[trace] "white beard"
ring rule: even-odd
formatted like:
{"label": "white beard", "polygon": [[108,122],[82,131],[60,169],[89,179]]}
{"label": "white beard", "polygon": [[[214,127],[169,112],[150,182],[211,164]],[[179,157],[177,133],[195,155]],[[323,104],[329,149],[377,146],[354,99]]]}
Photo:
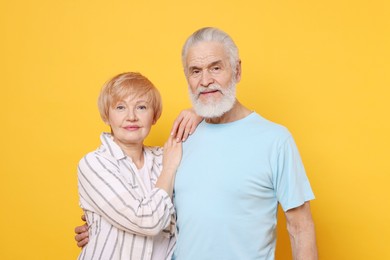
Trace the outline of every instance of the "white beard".
{"label": "white beard", "polygon": [[[213,84],[207,87],[199,87],[196,91],[196,93],[194,93],[189,89],[190,98],[196,113],[200,116],[207,118],[216,118],[220,117],[225,113],[231,110],[235,104],[236,98],[236,83],[234,79],[233,79],[227,88],[223,90],[219,84]],[[206,90],[217,90],[221,92],[222,96],[220,101],[216,101],[214,98],[210,98],[206,101],[199,100],[199,94]]]}

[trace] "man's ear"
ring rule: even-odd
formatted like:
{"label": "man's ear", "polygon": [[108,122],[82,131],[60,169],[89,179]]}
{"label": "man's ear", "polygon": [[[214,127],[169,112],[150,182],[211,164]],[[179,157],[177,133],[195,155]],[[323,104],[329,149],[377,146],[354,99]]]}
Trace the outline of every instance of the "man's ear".
{"label": "man's ear", "polygon": [[241,79],[241,74],[242,70],[241,65],[241,61],[240,59],[237,63],[236,70],[235,74],[236,73],[235,77],[236,75],[236,82],[238,83]]}

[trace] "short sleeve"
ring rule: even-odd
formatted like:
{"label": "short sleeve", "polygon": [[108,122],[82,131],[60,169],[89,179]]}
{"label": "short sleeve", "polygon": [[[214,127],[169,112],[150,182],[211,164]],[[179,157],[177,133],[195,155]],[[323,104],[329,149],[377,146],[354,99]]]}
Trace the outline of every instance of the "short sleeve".
{"label": "short sleeve", "polygon": [[274,176],[274,181],[276,196],[284,211],[300,206],[305,202],[314,199],[314,196],[301,159],[299,152],[292,136],[290,134],[285,141],[280,146],[278,150],[276,174]]}

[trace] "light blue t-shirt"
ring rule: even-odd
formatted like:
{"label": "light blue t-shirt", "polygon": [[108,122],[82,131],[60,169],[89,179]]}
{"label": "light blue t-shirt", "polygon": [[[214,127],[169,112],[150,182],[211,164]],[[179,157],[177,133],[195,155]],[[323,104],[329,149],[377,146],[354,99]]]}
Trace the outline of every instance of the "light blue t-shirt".
{"label": "light blue t-shirt", "polygon": [[183,157],[176,176],[174,201],[177,213],[178,239],[173,259],[180,260],[229,260],[274,259],[276,236],[277,208],[279,201],[284,211],[301,205],[305,202],[314,198],[313,194],[293,138],[286,128],[271,122],[253,112],[243,119],[228,124],[210,124],[202,122],[192,136],[184,144]]}

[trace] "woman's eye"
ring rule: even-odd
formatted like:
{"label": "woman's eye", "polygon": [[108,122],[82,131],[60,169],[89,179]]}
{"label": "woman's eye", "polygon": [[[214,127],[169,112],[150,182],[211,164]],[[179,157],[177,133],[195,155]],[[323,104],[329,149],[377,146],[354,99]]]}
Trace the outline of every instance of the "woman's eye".
{"label": "woman's eye", "polygon": [[119,110],[124,110],[125,108],[125,106],[121,105],[116,106],[116,109]]}
{"label": "woman's eye", "polygon": [[145,110],[148,108],[144,105],[141,105],[136,108],[139,110]]}

